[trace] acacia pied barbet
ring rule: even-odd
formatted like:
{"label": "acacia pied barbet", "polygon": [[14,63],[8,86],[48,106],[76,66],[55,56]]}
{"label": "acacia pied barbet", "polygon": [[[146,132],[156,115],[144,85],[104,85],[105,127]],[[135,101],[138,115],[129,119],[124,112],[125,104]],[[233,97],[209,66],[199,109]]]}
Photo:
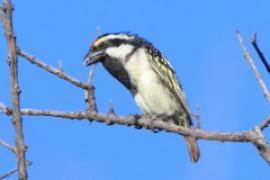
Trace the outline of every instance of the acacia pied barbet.
{"label": "acacia pied barbet", "polygon": [[[107,71],[127,88],[132,94],[137,104],[145,114],[157,116],[172,116],[176,118],[175,123],[182,126],[189,127],[191,126],[191,119],[189,110],[186,101],[184,93],[174,71],[168,61],[159,50],[155,48],[152,44],[143,38],[127,33],[112,33],[108,34],[105,34],[98,37],[93,41],[89,50],[84,59],[84,64],[89,65],[101,62]],[[192,162],[197,162],[199,158],[200,154],[195,138],[186,136],[185,138]]]}

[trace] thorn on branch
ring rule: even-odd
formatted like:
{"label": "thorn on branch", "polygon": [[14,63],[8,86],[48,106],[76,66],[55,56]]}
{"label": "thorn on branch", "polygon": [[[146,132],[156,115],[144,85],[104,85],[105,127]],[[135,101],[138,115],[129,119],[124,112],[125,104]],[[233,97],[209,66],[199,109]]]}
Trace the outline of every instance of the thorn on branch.
{"label": "thorn on branch", "polygon": [[197,129],[201,129],[200,114],[200,108],[198,104],[196,107],[196,113],[195,114],[191,114],[191,117],[192,115],[195,119],[195,128]]}
{"label": "thorn on branch", "polygon": [[61,60],[58,60],[57,63],[57,67],[59,70],[59,71],[63,72],[64,70],[63,69],[63,65]]}
{"label": "thorn on branch", "polygon": [[253,46],[261,60],[266,69],[269,74],[270,72],[270,67],[267,60],[266,59],[264,55],[260,49],[257,43],[257,33],[254,33],[254,34],[251,39],[251,42]]}
{"label": "thorn on branch", "polygon": [[[112,100],[110,100],[108,106],[108,110],[107,115],[115,115],[116,114],[114,109],[113,106]],[[110,121],[106,121],[106,124],[108,125],[112,125],[115,124]]]}
{"label": "thorn on branch", "polygon": [[116,113],[113,106],[112,100],[110,100],[108,104],[108,110],[107,114],[111,114],[115,115]]}

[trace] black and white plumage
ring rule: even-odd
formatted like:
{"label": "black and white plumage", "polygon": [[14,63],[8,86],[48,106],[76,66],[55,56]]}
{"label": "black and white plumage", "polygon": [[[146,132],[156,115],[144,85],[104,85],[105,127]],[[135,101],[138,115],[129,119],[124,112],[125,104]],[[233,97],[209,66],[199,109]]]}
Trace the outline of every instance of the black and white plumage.
{"label": "black and white plumage", "polygon": [[[90,65],[100,61],[104,66],[107,71],[119,81],[131,92],[134,97],[135,101],[144,113],[157,116],[163,115],[176,117],[175,123],[182,126],[189,127],[191,126],[191,119],[189,110],[186,101],[184,93],[174,71],[168,61],[159,50],[154,47],[151,43],[140,37],[127,33],[113,33],[102,35],[95,39],[91,45],[89,52],[85,55],[84,64],[86,65]],[[199,149],[195,139],[191,137],[185,137],[188,146],[190,157],[193,162],[197,162],[200,155]]]}

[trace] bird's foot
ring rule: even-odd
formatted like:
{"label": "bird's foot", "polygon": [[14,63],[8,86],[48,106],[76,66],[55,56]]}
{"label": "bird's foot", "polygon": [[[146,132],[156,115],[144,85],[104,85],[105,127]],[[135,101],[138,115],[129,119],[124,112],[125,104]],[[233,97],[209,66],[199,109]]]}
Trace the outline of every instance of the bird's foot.
{"label": "bird's foot", "polygon": [[155,128],[154,126],[154,122],[157,120],[168,121],[167,118],[168,120],[168,116],[163,114],[157,114],[159,115],[155,114],[145,114],[145,116],[149,121],[150,122],[149,129],[150,129],[155,133],[157,133],[161,131],[159,128]]}

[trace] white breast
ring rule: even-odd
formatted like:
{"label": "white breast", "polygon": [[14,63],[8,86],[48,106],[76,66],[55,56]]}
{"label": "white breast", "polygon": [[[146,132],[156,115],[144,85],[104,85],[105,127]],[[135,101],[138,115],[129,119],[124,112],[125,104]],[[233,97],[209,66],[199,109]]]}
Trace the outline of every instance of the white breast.
{"label": "white breast", "polygon": [[135,96],[135,100],[138,105],[145,113],[154,114],[164,114],[171,115],[179,111],[180,106],[176,98],[160,81],[156,73],[153,71],[149,62],[147,59],[147,54],[143,48],[140,48],[132,55],[126,64],[126,68],[130,76],[132,82],[137,85],[137,93]]}

